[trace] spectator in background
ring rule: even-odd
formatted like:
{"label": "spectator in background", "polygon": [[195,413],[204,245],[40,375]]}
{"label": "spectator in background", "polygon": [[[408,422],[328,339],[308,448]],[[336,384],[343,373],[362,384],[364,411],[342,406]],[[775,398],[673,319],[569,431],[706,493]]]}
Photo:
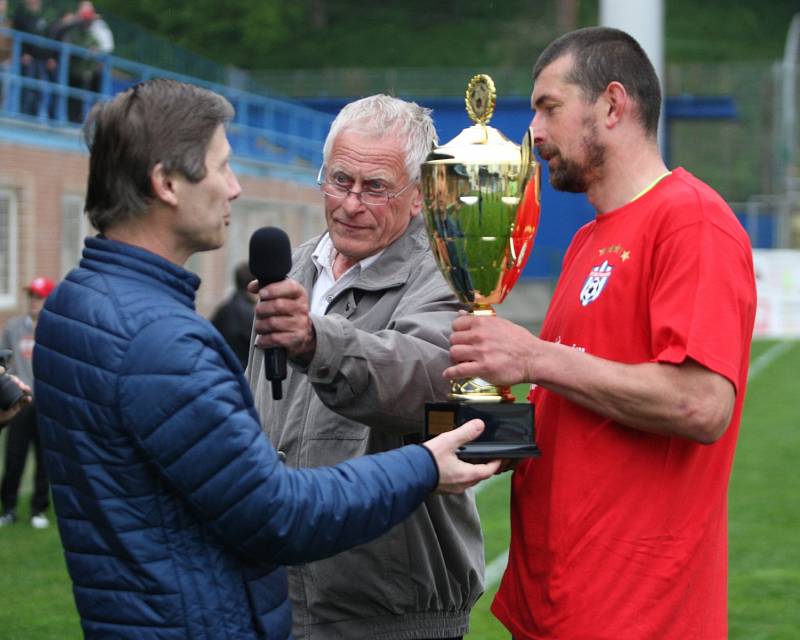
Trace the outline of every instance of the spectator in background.
{"label": "spectator in background", "polygon": [[[22,52],[20,64],[21,76],[56,83],[58,64],[55,52],[32,43],[27,42],[22,44]],[[12,23],[13,29],[43,37],[49,36],[49,24],[42,10],[42,0],[24,0],[23,5],[16,10]],[[41,107],[42,93],[41,89],[30,87],[23,87],[21,94],[21,103],[20,108],[22,113],[33,116],[37,116]],[[51,95],[47,105],[48,114],[50,118],[55,118],[55,101]]]}
{"label": "spectator in background", "polygon": [[[49,504],[49,485],[43,462],[36,424],[36,410],[34,404],[28,404],[8,424],[3,477],[0,489],[0,500],[2,504],[2,514],[0,518],[0,528],[17,522],[18,493],[30,446],[34,447],[36,461],[30,523],[35,528],[45,528],[50,525],[46,514]],[[49,278],[37,277],[27,286],[28,310],[26,314],[9,319],[0,335],[0,349],[11,349],[14,353],[8,372],[14,374],[29,386],[33,385],[32,359],[35,329],[40,312],[46,298],[54,288],[54,283]]]}
{"label": "spectator in background", "polygon": [[[10,35],[4,33],[0,33],[0,74],[7,71],[12,51],[12,39]],[[0,29],[5,28],[12,28],[11,22],[8,16],[8,5],[7,0],[0,0]],[[7,87],[7,81],[4,75],[0,85],[0,101],[2,101],[4,95],[6,95]]]}
{"label": "spectator in background", "polygon": [[[4,68],[11,55],[12,49],[12,38],[6,34],[0,33],[0,66]],[[8,16],[8,5],[7,0],[0,0],[0,28],[13,28]]]}
{"label": "spectator in background", "polygon": [[211,319],[212,323],[223,336],[239,359],[243,368],[246,368],[250,344],[250,338],[255,304],[258,296],[247,291],[247,286],[253,278],[247,263],[240,263],[234,271],[234,281],[236,289],[226,301],[217,307]]}
{"label": "spectator in background", "polygon": [[102,53],[109,54],[113,52],[114,48],[114,40],[113,35],[109,26],[95,10],[92,2],[85,0],[79,4],[78,12],[78,16],[83,22],[91,38],[92,44],[89,48],[94,49]]}
{"label": "spectator in background", "polygon": [[[84,1],[79,3],[77,13],[65,14],[53,30],[51,35],[56,39],[88,49],[91,55],[81,52],[71,52],[69,64],[69,86],[99,94],[102,87],[102,79],[104,63],[103,57],[112,53],[114,49],[113,35],[108,25],[96,12],[92,2]],[[68,118],[70,122],[79,123],[84,121],[89,104],[83,97],[71,95],[68,99]]]}

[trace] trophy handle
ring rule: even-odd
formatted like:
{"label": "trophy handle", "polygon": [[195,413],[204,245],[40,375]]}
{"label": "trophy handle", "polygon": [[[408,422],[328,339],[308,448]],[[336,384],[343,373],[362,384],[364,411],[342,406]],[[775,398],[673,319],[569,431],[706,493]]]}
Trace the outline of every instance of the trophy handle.
{"label": "trophy handle", "polygon": [[[450,392],[447,397],[451,400],[458,400],[473,403],[513,403],[515,399],[509,387],[492,384],[480,378],[474,377],[451,382]],[[478,303],[469,313],[475,316],[496,316],[495,312],[491,305]]]}

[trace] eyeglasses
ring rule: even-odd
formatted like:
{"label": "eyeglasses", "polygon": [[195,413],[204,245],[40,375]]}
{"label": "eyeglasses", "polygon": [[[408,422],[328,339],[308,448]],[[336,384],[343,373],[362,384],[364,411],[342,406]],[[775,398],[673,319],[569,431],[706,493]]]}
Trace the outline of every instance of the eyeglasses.
{"label": "eyeglasses", "polygon": [[388,204],[389,200],[397,197],[417,181],[413,180],[396,192],[363,190],[359,192],[351,189],[342,184],[334,182],[328,182],[323,179],[324,167],[321,167],[317,178],[317,182],[321,187],[323,193],[329,197],[337,199],[343,199],[347,197],[351,194],[357,196],[364,205],[373,206],[382,206]]}

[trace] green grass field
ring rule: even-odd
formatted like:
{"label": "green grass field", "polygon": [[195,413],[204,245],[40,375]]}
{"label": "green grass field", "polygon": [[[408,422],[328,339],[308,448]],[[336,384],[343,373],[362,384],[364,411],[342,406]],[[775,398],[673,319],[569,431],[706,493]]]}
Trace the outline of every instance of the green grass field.
{"label": "green grass field", "polygon": [[[800,401],[800,342],[759,341],[753,344],[751,376],[730,491],[730,638],[745,640],[794,640],[800,636],[800,495],[800,410],[794,401]],[[55,526],[43,531],[33,530],[26,521],[30,484],[29,477],[24,485],[20,523],[0,530],[0,637],[4,640],[66,640],[82,638]],[[509,475],[504,474],[481,490],[478,499],[485,536],[487,565],[503,570],[502,556],[508,544]],[[508,639],[509,635],[488,611],[497,584],[493,584],[479,602],[473,614],[470,637],[477,640]]]}

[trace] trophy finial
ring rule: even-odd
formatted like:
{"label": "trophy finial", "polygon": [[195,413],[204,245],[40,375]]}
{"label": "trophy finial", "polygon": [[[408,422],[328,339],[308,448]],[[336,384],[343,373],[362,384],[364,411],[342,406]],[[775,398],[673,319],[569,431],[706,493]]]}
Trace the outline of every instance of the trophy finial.
{"label": "trophy finial", "polygon": [[465,100],[467,113],[472,121],[478,124],[486,125],[492,117],[496,101],[496,91],[494,83],[490,76],[486,74],[479,74],[472,77],[468,84],[466,91]]}

